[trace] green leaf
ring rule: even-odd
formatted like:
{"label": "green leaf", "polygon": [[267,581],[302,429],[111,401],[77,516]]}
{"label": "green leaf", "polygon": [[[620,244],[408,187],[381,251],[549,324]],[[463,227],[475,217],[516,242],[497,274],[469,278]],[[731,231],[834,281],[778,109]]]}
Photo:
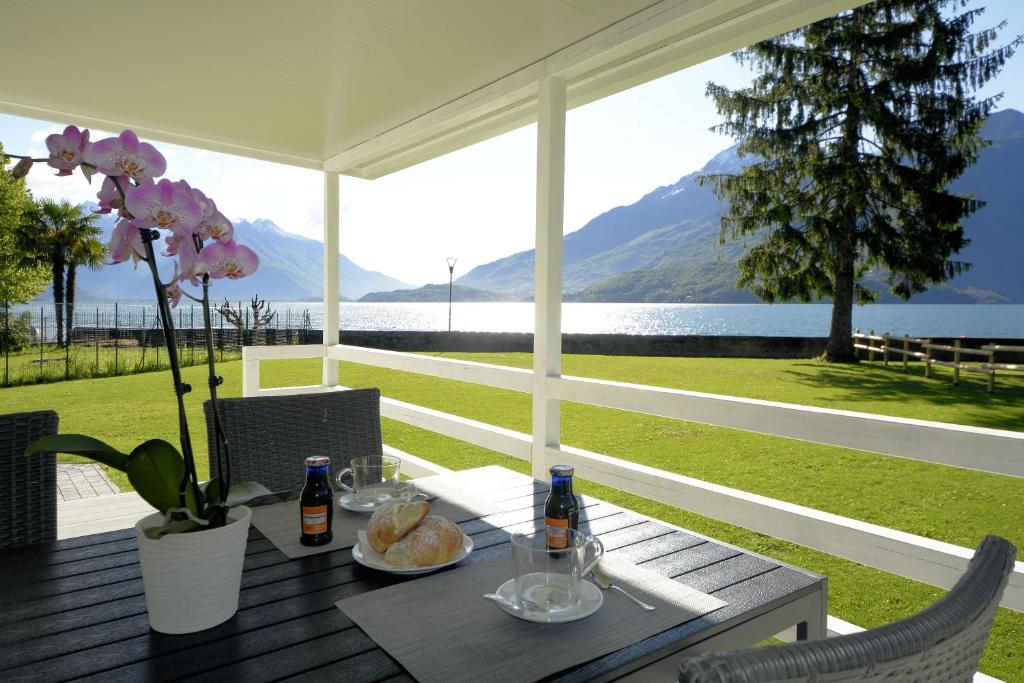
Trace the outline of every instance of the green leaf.
{"label": "green leaf", "polygon": [[175,520],[166,525],[146,528],[144,532],[147,537],[154,539],[158,539],[166,534],[185,533],[193,532],[200,528],[199,524],[191,520]]}
{"label": "green leaf", "polygon": [[241,482],[231,485],[225,505],[229,507],[239,506],[258,497],[274,495],[274,493],[262,485],[256,482],[248,481],[246,482]]}
{"label": "green leaf", "polygon": [[[145,442],[134,449],[128,458],[126,470],[129,480],[141,497],[162,513],[171,508],[180,507],[178,491],[185,474],[185,465],[182,457],[174,446],[163,440],[154,439]],[[186,505],[194,514],[198,515],[197,503],[191,486],[186,488]]]}
{"label": "green leaf", "polygon": [[88,457],[102,464],[110,466],[122,471],[126,471],[126,463],[129,456],[98,440],[88,436],[76,434],[57,434],[43,437],[30,445],[25,451],[25,455],[29,456],[41,453],[58,452]]}
{"label": "green leaf", "polygon": [[215,478],[205,482],[201,482],[199,486],[204,498],[204,504],[212,508],[220,504],[221,500],[221,486],[219,478]]}

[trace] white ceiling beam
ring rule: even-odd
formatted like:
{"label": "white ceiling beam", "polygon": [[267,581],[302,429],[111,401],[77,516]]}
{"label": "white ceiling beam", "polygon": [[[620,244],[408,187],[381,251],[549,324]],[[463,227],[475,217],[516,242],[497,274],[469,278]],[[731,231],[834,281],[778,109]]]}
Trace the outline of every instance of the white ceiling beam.
{"label": "white ceiling beam", "polygon": [[195,136],[119,121],[87,116],[75,113],[0,100],[0,113],[54,122],[61,125],[75,125],[81,128],[97,129],[117,134],[126,129],[131,129],[141,138],[260,160],[319,170],[324,166],[322,160],[255,147]]}
{"label": "white ceiling beam", "polygon": [[664,75],[863,4],[868,0],[664,0],[518,71],[325,160],[324,168],[359,177],[376,178],[531,123],[536,118],[537,82],[546,77],[560,77],[567,82],[569,108],[576,107]]}

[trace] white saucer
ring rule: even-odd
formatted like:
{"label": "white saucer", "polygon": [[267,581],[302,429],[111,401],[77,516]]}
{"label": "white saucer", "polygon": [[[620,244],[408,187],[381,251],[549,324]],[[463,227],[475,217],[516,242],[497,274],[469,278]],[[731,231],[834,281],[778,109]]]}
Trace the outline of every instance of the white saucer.
{"label": "white saucer", "polygon": [[354,493],[346,493],[339,498],[338,502],[339,506],[346,510],[362,513],[370,513],[374,512],[377,506],[388,502],[392,499],[378,503],[362,503],[357,501]]}
{"label": "white saucer", "polygon": [[[514,611],[500,602],[494,602],[497,606],[511,616],[528,621],[538,623],[565,623],[581,620],[594,614],[603,604],[603,592],[590,581],[584,580],[581,584],[581,600],[575,609],[556,614],[551,614],[539,612]],[[515,579],[510,579],[501,585],[495,593],[511,602],[516,604],[515,587]]]}
{"label": "white saucer", "polygon": [[469,555],[474,546],[472,539],[467,535],[463,534],[463,545],[451,560],[447,562],[427,567],[405,568],[400,568],[386,563],[383,553],[379,553],[370,546],[366,539],[366,531],[358,531],[359,542],[352,549],[353,559],[358,563],[369,568],[398,575],[409,576],[430,573],[459,562]]}

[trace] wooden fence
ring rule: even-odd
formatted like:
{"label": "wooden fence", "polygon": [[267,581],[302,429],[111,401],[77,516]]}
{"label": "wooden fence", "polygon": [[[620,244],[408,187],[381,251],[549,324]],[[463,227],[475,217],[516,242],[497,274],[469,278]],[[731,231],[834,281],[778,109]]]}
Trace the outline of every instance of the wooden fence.
{"label": "wooden fence", "polygon": [[[953,345],[938,344],[929,339],[894,336],[888,333],[878,335],[872,330],[865,334],[858,329],[853,336],[855,353],[865,353],[868,361],[875,361],[878,356],[887,366],[893,356],[899,356],[904,371],[908,370],[908,364],[911,359],[924,363],[925,377],[931,377],[934,364],[953,369],[953,385],[959,385],[961,372],[970,372],[987,375],[987,392],[994,393],[996,371],[1024,371],[1024,365],[997,361],[997,353],[1024,353],[1024,346],[1014,346],[994,344],[983,345],[978,349],[963,346],[961,340],[955,340]],[[983,359],[972,364],[965,361],[964,356]],[[936,357],[937,352],[953,358],[947,360]]]}

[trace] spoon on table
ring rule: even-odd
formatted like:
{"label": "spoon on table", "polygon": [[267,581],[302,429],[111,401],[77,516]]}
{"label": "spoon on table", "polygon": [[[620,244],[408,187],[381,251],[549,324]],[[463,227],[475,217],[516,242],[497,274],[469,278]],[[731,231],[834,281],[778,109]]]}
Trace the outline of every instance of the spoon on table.
{"label": "spoon on table", "polygon": [[519,613],[525,613],[525,610],[518,604],[496,593],[483,594],[484,599],[490,600],[502,606],[511,611]]}
{"label": "spoon on table", "polygon": [[601,589],[606,590],[613,589],[619,592],[646,611],[655,611],[656,607],[640,600],[628,592],[617,585],[613,584],[610,579],[596,568],[590,572],[590,575]]}

